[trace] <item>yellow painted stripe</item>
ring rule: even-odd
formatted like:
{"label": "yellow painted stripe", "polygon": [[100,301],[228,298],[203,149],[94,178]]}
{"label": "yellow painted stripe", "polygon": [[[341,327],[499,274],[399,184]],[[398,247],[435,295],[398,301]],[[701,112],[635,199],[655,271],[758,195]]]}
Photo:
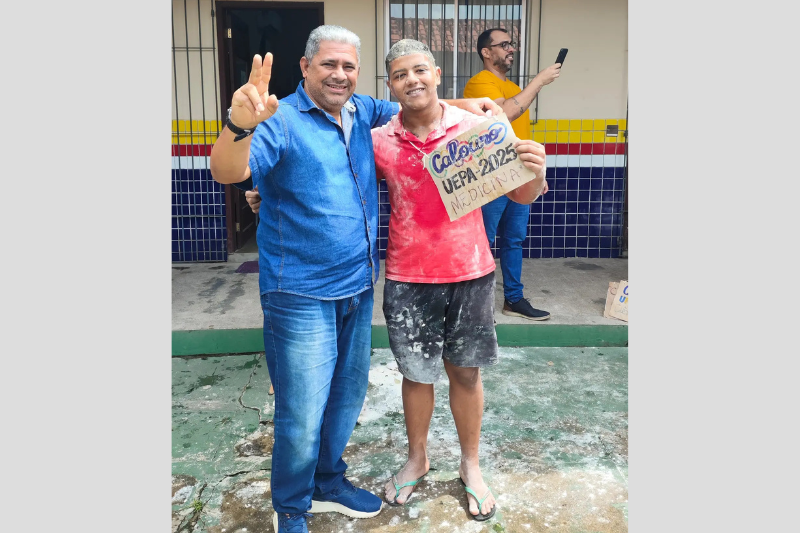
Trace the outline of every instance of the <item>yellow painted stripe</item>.
{"label": "yellow painted stripe", "polygon": [[592,119],[539,119],[537,123],[532,125],[532,131],[581,131],[588,132],[595,131],[604,131],[607,125],[618,125],[620,130],[626,129],[626,119],[622,118],[594,118]]}
{"label": "yellow painted stripe", "polygon": [[206,121],[200,120],[172,120],[172,133],[180,132],[203,133],[201,132],[215,133],[219,133],[223,125],[221,121],[213,120]]}
{"label": "yellow painted stripe", "polygon": [[[612,143],[625,142],[625,136],[623,132],[627,126],[627,119],[611,118],[604,119],[541,119],[531,127],[532,138],[537,142],[544,143],[600,143],[607,142]],[[214,144],[223,126],[222,121],[212,120],[172,120],[172,144]],[[620,132],[617,137],[605,137],[606,125],[618,125]]]}

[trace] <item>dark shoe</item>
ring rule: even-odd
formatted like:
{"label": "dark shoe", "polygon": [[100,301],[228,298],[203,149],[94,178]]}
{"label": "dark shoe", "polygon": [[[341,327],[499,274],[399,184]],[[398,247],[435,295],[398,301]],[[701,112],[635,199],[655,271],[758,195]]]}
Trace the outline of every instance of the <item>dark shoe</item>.
{"label": "dark shoe", "polygon": [[336,489],[324,495],[314,493],[310,513],[331,512],[337,512],[353,518],[368,518],[376,516],[380,512],[382,505],[382,499],[366,490],[357,488],[344,477],[342,484]]}
{"label": "dark shoe", "polygon": [[528,299],[523,298],[512,304],[508,300],[504,300],[504,305],[501,313],[508,316],[514,316],[537,321],[546,320],[550,318],[550,313],[546,311],[533,308]]}
{"label": "dark shoe", "polygon": [[307,526],[306,518],[309,518],[313,515],[306,513],[296,514],[292,515],[288,514],[275,512],[273,516],[273,527],[275,533],[309,533]]}

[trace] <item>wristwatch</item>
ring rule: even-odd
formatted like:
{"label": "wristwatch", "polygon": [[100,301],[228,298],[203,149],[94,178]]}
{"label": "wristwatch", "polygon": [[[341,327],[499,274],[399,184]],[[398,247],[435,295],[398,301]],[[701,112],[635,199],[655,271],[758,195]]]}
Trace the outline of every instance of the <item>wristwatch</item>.
{"label": "wristwatch", "polygon": [[254,133],[255,128],[251,129],[244,129],[237,126],[232,123],[230,118],[231,116],[231,108],[229,108],[227,112],[226,123],[226,127],[231,131],[237,135],[234,139],[234,142],[241,140]]}

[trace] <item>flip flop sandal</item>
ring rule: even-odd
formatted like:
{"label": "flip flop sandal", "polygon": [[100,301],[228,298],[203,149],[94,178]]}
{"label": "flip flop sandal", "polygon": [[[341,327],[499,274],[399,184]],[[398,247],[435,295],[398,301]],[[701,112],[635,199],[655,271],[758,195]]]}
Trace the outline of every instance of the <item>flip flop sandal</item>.
{"label": "flip flop sandal", "polygon": [[466,492],[474,497],[478,504],[479,515],[472,515],[471,511],[469,514],[472,518],[477,521],[485,521],[493,517],[496,511],[496,503],[492,508],[490,512],[486,514],[481,513],[482,503],[488,498],[491,493],[491,489],[487,486],[487,491],[481,500],[475,492],[475,491],[466,486],[466,485],[461,477],[461,482],[464,487]]}
{"label": "flip flop sandal", "polygon": [[[419,477],[418,479],[407,482],[401,485],[398,482],[396,475],[392,476],[391,480],[396,490],[395,496],[393,500],[384,499],[388,505],[395,507],[403,505],[408,502],[408,498],[404,504],[397,503],[397,498],[401,489],[408,486],[415,486],[428,472]],[[411,496],[409,493],[409,498]]]}

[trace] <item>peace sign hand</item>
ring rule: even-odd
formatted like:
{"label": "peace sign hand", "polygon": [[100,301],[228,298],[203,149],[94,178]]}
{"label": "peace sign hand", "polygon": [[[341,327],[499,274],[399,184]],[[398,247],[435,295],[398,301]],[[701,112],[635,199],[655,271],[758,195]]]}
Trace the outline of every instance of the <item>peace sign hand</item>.
{"label": "peace sign hand", "polygon": [[231,122],[238,127],[246,129],[253,129],[260,123],[272,116],[278,110],[278,101],[276,96],[268,94],[268,87],[271,76],[273,58],[272,53],[267,53],[264,58],[262,66],[262,57],[256,53],[253,59],[251,73],[248,82],[237,90],[233,95],[231,109]]}

